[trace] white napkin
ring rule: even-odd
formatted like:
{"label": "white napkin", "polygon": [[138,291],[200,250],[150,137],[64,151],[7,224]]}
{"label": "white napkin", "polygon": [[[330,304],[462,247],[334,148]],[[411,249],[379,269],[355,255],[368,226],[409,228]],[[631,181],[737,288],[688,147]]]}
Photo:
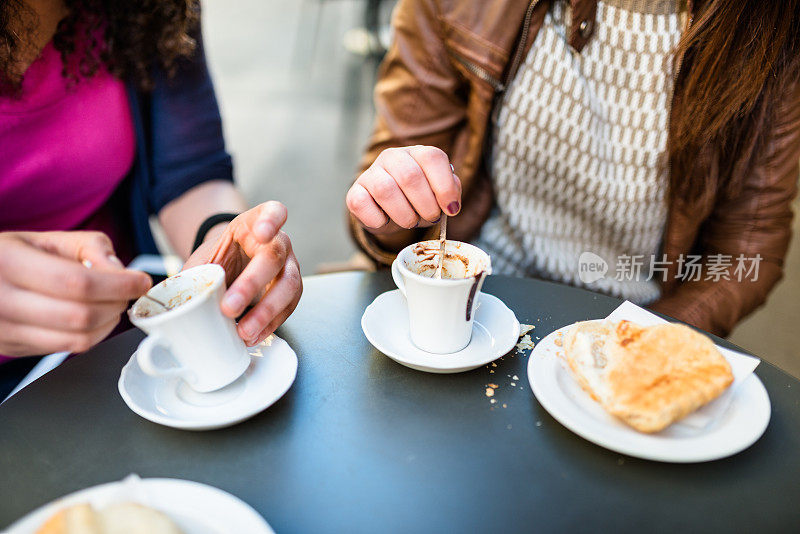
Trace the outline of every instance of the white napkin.
{"label": "white napkin", "polygon": [[[711,422],[722,416],[729,406],[736,390],[753,372],[760,362],[760,359],[721,347],[717,345],[718,349],[729,363],[731,365],[734,381],[728,389],[716,399],[690,414],[675,424],[684,425],[692,428],[701,429],[707,427]],[[613,321],[628,320],[642,326],[650,326],[660,324],[664,324],[668,322],[660,317],[626,300],[606,317]]]}

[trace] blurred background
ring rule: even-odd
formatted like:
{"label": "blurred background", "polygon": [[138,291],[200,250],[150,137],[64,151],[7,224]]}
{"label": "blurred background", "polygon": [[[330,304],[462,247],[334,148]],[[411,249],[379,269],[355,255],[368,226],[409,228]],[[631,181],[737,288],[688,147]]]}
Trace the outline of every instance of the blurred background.
{"label": "blurred background", "polygon": [[[357,159],[369,133],[373,114],[371,95],[379,55],[349,52],[343,43],[364,37],[365,0],[205,0],[203,4],[204,33],[208,57],[220,103],[227,145],[234,159],[236,179],[252,204],[271,199],[281,200],[289,209],[287,227],[304,275],[313,274],[321,263],[347,260],[355,251],[346,229],[344,195],[354,177]],[[389,21],[390,2],[382,2],[386,10],[382,20]],[[352,48],[364,43],[355,42]]]}
{"label": "blurred background", "polygon": [[[234,158],[237,180],[252,204],[275,198],[286,204],[290,215],[286,226],[305,276],[350,258],[355,251],[346,229],[344,195],[354,175],[357,162],[370,130],[373,114],[371,94],[377,67],[379,42],[388,40],[386,27],[394,0],[236,0],[203,0],[203,20],[207,52],[220,103],[228,148]],[[786,268],[786,277],[771,295],[767,305],[745,320],[729,338],[735,343],[800,378],[800,351],[796,347],[800,309],[800,249],[797,245],[800,221],[794,220],[795,237]],[[380,30],[371,34],[364,29],[376,27]]]}

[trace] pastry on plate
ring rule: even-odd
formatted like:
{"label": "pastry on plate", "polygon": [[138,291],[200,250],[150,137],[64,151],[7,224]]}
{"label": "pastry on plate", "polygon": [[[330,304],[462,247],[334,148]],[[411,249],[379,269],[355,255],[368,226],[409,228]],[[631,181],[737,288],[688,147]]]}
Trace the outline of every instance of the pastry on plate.
{"label": "pastry on plate", "polygon": [[110,505],[98,511],[90,505],[85,503],[68,507],[60,510],[46,521],[37,532],[37,534],[181,534],[181,530],[163,513],[143,505],[130,502],[124,502]]}
{"label": "pastry on plate", "polygon": [[658,432],[716,398],[726,390],[733,381],[733,375],[729,364],[709,338],[686,326],[673,323],[643,327],[629,321],[614,322],[602,320],[576,323],[564,337],[563,346],[570,370],[582,388],[608,412],[639,431],[650,433]]}

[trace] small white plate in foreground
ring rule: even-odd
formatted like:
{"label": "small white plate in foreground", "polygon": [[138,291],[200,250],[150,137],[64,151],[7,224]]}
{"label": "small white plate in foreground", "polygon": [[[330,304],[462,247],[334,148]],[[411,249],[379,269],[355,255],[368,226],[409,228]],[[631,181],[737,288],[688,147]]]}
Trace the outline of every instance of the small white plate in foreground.
{"label": "small white plate in foreground", "polygon": [[62,508],[82,503],[88,503],[99,509],[114,503],[133,502],[145,505],[160,511],[168,516],[187,534],[220,534],[231,533],[270,534],[274,532],[264,519],[251,507],[236,497],[217,488],[196,482],[178,479],[162,478],[139,479],[134,474],[121,481],[108,483],[84,489],[60,498],[37,509],[16,522],[7,530],[7,534],[31,534],[41,527],[44,522]]}

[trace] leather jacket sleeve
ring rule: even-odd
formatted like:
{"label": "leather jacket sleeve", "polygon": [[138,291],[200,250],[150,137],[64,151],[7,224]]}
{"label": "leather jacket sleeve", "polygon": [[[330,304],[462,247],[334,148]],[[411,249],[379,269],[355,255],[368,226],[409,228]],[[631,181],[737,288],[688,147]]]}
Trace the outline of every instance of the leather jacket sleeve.
{"label": "leather jacket sleeve", "polygon": [[735,197],[727,198],[721,195],[700,231],[698,251],[706,257],[718,254],[729,255],[735,260],[740,254],[747,258],[760,257],[757,279],[748,278],[741,281],[731,275],[730,280],[703,280],[681,283],[674,290],[653,304],[651,308],[718,335],[727,335],[739,320],[764,303],[769,292],[782,277],[784,260],[791,237],[792,200],[796,194],[800,163],[800,87],[794,89],[792,96],[781,102],[772,131],[755,167],[744,183],[742,190]]}
{"label": "leather jacket sleeve", "polygon": [[[359,172],[365,171],[385,148],[423,144],[435,146],[450,154],[454,137],[466,119],[467,107],[460,90],[462,81],[449,59],[433,2],[429,0],[402,0],[395,10],[393,25],[395,33],[394,41],[381,66],[374,92],[376,119],[373,133],[359,167]],[[388,265],[394,258],[393,252],[385,249],[367,232],[354,217],[350,216],[350,227],[358,246],[373,259]]]}

